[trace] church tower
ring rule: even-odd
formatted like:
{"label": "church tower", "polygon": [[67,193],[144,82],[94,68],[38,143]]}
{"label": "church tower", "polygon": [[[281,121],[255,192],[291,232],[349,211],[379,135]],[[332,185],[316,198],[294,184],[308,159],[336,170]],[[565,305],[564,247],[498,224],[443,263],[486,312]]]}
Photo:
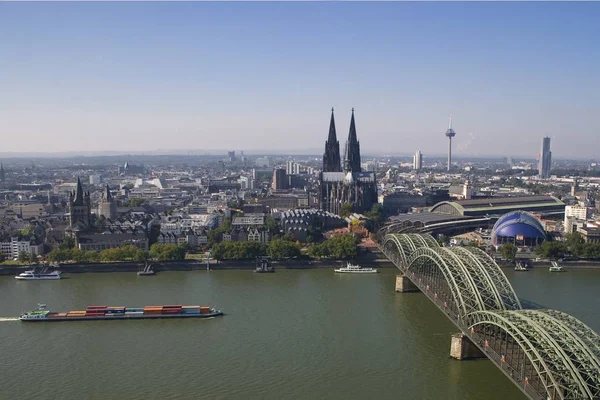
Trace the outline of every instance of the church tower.
{"label": "church tower", "polygon": [[361,172],[360,142],[357,139],[357,135],[356,131],[354,113],[354,108],[352,108],[352,113],[349,134],[346,144],[345,148],[344,165],[344,172]]}
{"label": "church tower", "polygon": [[113,220],[117,218],[117,204],[115,200],[114,200],[110,191],[110,187],[107,184],[101,200],[98,207],[98,214],[108,219]]}
{"label": "church tower", "polygon": [[90,193],[84,191],[80,180],[78,176],[76,191],[75,192],[71,192],[69,200],[70,223],[70,227],[74,227],[77,225],[84,229],[91,229],[91,206]]}
{"label": "church tower", "polygon": [[342,172],[341,166],[339,142],[337,138],[334,117],[334,109],[332,108],[328,139],[325,144],[325,152],[323,158],[323,172]]}
{"label": "church tower", "polygon": [[0,183],[4,183],[5,181],[5,171],[3,167],[2,161],[0,161]]}

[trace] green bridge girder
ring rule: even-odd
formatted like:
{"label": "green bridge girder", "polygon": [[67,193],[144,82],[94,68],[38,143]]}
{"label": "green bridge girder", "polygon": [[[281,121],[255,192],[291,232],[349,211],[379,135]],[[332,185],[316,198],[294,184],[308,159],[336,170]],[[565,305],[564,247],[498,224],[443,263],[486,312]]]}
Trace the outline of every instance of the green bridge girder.
{"label": "green bridge girder", "polygon": [[[445,310],[449,318],[465,333],[470,335],[472,341],[530,397],[544,399],[600,399],[600,336],[585,324],[572,316],[556,310],[524,310],[517,296],[505,275],[492,258],[480,249],[468,247],[442,248],[431,235],[408,234],[386,234],[382,244],[382,250],[391,261],[440,307],[438,295],[448,299],[453,303]],[[509,349],[509,345],[518,347],[509,356],[499,355],[503,348]],[[494,334],[493,346],[487,345],[490,332]]]}

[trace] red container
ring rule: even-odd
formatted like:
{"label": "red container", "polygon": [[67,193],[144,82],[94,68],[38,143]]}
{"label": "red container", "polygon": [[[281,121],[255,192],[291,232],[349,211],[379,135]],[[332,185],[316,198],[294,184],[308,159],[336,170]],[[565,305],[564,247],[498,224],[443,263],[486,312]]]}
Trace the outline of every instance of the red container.
{"label": "red container", "polygon": [[105,309],[108,307],[106,306],[88,306],[87,308],[88,310],[95,309]]}
{"label": "red container", "polygon": [[184,306],[180,305],[165,305],[164,304],[163,309],[183,308],[182,307]]}

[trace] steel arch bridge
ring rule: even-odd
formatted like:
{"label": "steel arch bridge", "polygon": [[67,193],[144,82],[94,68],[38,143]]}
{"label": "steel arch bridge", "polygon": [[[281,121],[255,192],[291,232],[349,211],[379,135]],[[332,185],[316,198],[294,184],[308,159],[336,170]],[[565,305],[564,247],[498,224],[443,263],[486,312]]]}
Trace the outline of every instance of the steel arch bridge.
{"label": "steel arch bridge", "polygon": [[517,296],[500,267],[484,252],[476,248],[466,247],[441,248],[431,235],[406,234],[387,234],[384,238],[381,248],[384,253],[478,348],[530,398],[543,400],[574,399],[600,399],[600,336],[590,328],[576,318],[556,310],[524,310]]}

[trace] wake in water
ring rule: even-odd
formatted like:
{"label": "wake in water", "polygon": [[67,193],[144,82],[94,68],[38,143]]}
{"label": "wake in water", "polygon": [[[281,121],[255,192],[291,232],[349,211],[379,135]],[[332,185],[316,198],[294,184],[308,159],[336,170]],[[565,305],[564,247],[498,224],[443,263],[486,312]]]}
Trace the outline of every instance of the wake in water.
{"label": "wake in water", "polygon": [[0,317],[0,322],[19,321],[18,320],[20,319],[17,317]]}

